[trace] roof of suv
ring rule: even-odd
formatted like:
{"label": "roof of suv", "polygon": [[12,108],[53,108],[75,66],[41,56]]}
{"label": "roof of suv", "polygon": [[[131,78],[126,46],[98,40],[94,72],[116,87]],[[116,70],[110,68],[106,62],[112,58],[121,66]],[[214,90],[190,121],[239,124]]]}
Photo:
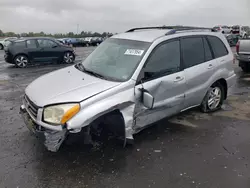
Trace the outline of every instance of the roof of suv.
{"label": "roof of suv", "polygon": [[157,38],[163,36],[168,32],[172,30],[168,29],[170,30],[164,29],[154,29],[150,30],[142,30],[131,32],[121,33],[113,36],[112,38],[126,39],[131,40],[135,40],[147,42],[152,42]]}
{"label": "roof of suv", "polygon": [[200,32],[204,33],[204,31],[208,33],[209,32],[210,34],[213,30],[210,28],[189,27],[176,26],[166,26],[162,27],[154,27],[138,28],[132,29],[124,33],[122,33],[112,36],[112,38],[125,39],[130,40],[134,40],[148,42],[152,42],[158,38],[168,35],[175,34],[177,34],[177,32],[181,32],[184,33],[196,31],[196,32]]}

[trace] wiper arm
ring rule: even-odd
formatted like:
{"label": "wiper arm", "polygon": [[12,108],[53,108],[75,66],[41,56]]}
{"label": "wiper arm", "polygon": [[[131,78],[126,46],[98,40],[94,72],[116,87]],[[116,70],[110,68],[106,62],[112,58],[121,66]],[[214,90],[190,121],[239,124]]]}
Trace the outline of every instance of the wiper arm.
{"label": "wiper arm", "polygon": [[103,76],[97,73],[90,70],[84,69],[84,73],[85,72],[92,75],[106,80],[107,79]]}
{"label": "wiper arm", "polygon": [[85,71],[85,68],[82,63],[77,63],[75,66],[78,70],[83,71]]}
{"label": "wiper arm", "polygon": [[86,69],[82,63],[78,63],[77,65],[76,63],[76,68],[81,71],[84,72],[85,72],[96,77],[100,77],[99,78],[107,80],[105,77],[97,73],[90,70]]}

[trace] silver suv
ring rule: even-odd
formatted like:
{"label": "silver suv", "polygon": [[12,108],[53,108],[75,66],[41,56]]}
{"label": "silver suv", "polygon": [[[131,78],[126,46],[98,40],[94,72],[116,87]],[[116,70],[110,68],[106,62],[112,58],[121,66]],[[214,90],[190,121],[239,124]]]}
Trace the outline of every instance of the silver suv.
{"label": "silver suv", "polygon": [[233,68],[234,56],[226,39],[222,34],[213,32],[207,29],[184,27],[150,27],[132,29],[124,33],[113,36],[104,42],[83,62],[45,75],[32,82],[26,89],[21,111],[28,128],[37,135],[43,138],[46,148],[51,151],[57,151],[66,138],[76,133],[83,133],[86,143],[92,143],[104,130],[108,130],[115,136],[123,140],[124,145],[128,143],[133,143],[133,135],[155,122],[191,108],[199,106],[203,112],[212,112],[219,109],[227,96],[228,88],[234,84],[236,78]]}

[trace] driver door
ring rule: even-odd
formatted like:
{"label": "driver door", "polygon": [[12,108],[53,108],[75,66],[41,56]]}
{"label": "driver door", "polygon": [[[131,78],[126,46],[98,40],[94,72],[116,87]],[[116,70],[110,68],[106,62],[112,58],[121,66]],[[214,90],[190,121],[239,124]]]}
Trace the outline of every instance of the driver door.
{"label": "driver door", "polygon": [[[185,81],[184,73],[181,64],[180,42],[178,38],[175,40],[167,41],[157,46],[152,52],[144,66],[139,77],[142,77],[138,81],[138,83],[135,87],[136,104],[135,109],[135,126],[134,128],[136,132],[148,125],[167,117],[177,113],[181,110],[184,104],[185,95],[184,93],[186,88]],[[143,92],[146,92],[153,97],[153,104],[151,108],[147,107],[148,105],[143,104]]]}
{"label": "driver door", "polygon": [[62,57],[63,53],[62,53],[59,45],[53,41],[48,39],[37,39],[39,47],[38,54],[39,54],[37,58],[40,62],[44,62],[49,63],[53,61],[57,61],[58,59],[58,58]]}

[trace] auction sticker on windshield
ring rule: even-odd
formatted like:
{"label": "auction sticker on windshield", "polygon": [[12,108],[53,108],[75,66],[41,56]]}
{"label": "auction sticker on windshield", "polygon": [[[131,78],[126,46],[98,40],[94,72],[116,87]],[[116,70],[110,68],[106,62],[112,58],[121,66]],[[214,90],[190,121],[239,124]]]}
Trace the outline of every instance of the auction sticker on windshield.
{"label": "auction sticker on windshield", "polygon": [[125,53],[123,54],[128,55],[141,56],[142,56],[142,55],[144,52],[144,50],[132,49],[127,49]]}

